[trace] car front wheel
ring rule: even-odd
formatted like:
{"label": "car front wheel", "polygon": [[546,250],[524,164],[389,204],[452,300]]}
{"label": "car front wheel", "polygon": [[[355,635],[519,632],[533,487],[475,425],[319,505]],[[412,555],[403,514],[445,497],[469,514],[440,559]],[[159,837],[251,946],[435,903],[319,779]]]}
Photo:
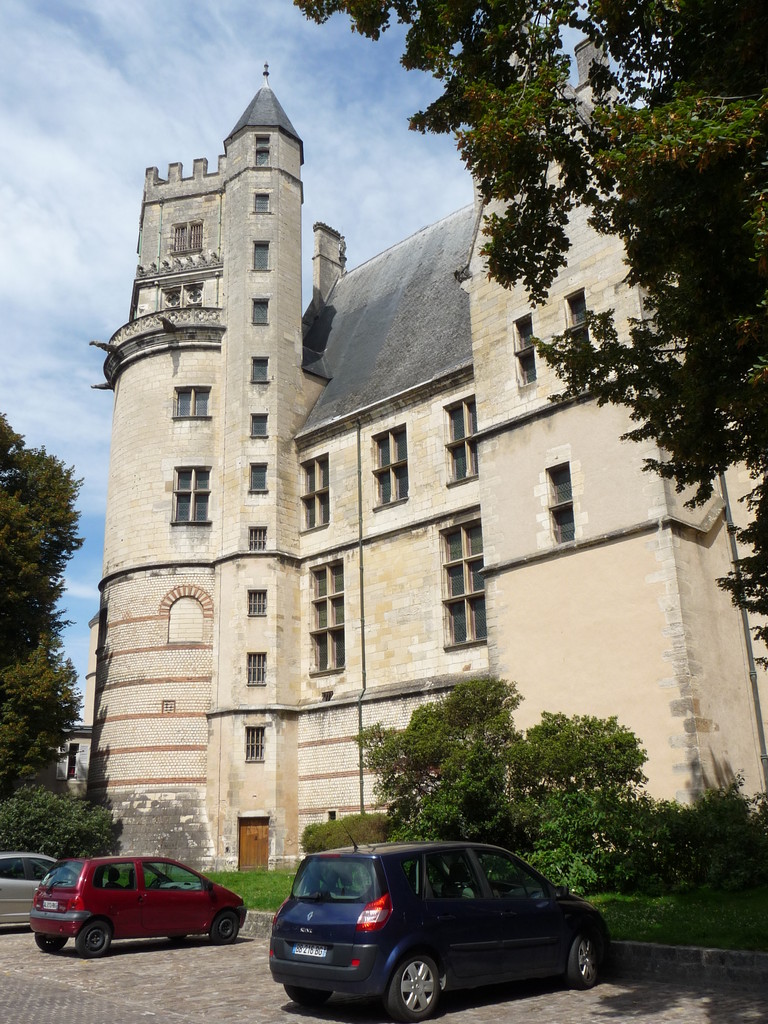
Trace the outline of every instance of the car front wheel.
{"label": "car front wheel", "polygon": [[330,997],[332,993],[329,991],[319,990],[289,985],[284,986],[287,995],[293,1002],[306,1007],[318,1007],[323,1005]]}
{"label": "car front wheel", "polygon": [[395,1020],[410,1022],[421,1021],[429,1017],[435,1012],[440,992],[440,986],[437,965],[428,955],[412,955],[401,961],[392,976],[384,997],[384,1004],[387,1011]]}
{"label": "car front wheel", "polygon": [[35,933],[35,941],[39,949],[47,953],[55,953],[61,950],[65,945],[67,941],[66,937],[55,936]]}
{"label": "car front wheel", "polygon": [[106,954],[110,946],[113,931],[107,921],[98,920],[87,923],[79,932],[75,940],[76,949],[79,955],[84,958],[96,958]]}
{"label": "car front wheel", "polygon": [[591,935],[587,933],[579,933],[573,941],[569,954],[566,971],[566,980],[571,987],[584,990],[594,987],[598,979],[598,952],[596,944]]}
{"label": "car front wheel", "polygon": [[217,945],[228,944],[232,943],[236,940],[239,929],[239,922],[237,914],[233,911],[229,910],[225,910],[218,914],[211,925],[210,934],[211,941]]}

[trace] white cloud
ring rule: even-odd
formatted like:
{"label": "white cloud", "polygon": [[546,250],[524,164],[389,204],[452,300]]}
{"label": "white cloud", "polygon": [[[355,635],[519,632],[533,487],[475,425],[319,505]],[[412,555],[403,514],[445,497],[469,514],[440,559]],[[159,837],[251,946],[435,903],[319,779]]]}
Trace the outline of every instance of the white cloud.
{"label": "white cloud", "polygon": [[0,195],[0,301],[3,309],[0,408],[30,445],[43,446],[70,464],[84,481],[80,502],[88,544],[72,560],[64,609],[74,624],[66,633],[66,647],[82,677],[86,668],[88,621],[96,611],[113,396],[90,387],[101,380],[102,353],[87,344],[93,338],[105,341],[126,320],[136,262],[137,230],[145,168],[156,165],[163,176],[169,163],[181,161],[190,174],[193,159],[205,156],[214,167],[225,138],[262,83],[263,63],[270,62],[270,84],[304,142],[304,296],[311,294],[312,222],[322,219],[345,234],[350,268],[471,200],[471,187],[450,140],[409,133],[406,118],[437,95],[437,85],[427,76],[406,72],[398,65],[403,33],[397,28],[374,44],[351,32],[346,18],[334,17],[323,27],[310,23],[286,0],[13,0],[4,0],[0,12],[4,57],[0,65],[0,133],[5,145]]}

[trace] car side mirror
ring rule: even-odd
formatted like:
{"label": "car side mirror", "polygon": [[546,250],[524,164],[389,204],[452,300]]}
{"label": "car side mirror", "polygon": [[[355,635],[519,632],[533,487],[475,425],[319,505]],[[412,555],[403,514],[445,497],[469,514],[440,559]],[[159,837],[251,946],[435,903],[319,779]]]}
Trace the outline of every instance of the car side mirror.
{"label": "car side mirror", "polygon": [[566,885],[561,885],[556,887],[555,894],[557,898],[567,898],[570,894],[569,887]]}
{"label": "car side mirror", "polygon": [[213,885],[214,885],[212,881],[207,878],[203,880],[203,886],[206,892],[213,892]]}

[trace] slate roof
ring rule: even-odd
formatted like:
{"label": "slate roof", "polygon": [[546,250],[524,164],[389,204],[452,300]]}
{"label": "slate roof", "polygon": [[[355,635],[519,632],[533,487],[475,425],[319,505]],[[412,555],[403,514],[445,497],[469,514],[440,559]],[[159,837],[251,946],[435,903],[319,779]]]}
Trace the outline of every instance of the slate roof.
{"label": "slate roof", "polygon": [[224,142],[229,142],[238,132],[245,128],[261,128],[276,127],[298,141],[302,147],[302,163],[303,161],[303,144],[299,136],[267,81],[264,86],[260,88]]}
{"label": "slate roof", "polygon": [[330,380],[298,436],[472,363],[469,299],[455,275],[467,266],[475,231],[475,210],[470,205],[411,236],[341,277],[330,293],[326,305],[304,336],[304,369]]}

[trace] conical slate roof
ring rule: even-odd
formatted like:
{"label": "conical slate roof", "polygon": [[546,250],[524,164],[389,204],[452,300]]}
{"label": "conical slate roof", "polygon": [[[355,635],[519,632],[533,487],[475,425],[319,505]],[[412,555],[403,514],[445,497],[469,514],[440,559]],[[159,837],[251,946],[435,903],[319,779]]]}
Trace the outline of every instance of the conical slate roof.
{"label": "conical slate roof", "polygon": [[264,74],[265,84],[256,94],[224,142],[229,142],[237,133],[246,128],[272,128],[276,127],[297,141],[302,145],[302,159],[303,157],[303,145],[301,139],[271,88],[266,73]]}

